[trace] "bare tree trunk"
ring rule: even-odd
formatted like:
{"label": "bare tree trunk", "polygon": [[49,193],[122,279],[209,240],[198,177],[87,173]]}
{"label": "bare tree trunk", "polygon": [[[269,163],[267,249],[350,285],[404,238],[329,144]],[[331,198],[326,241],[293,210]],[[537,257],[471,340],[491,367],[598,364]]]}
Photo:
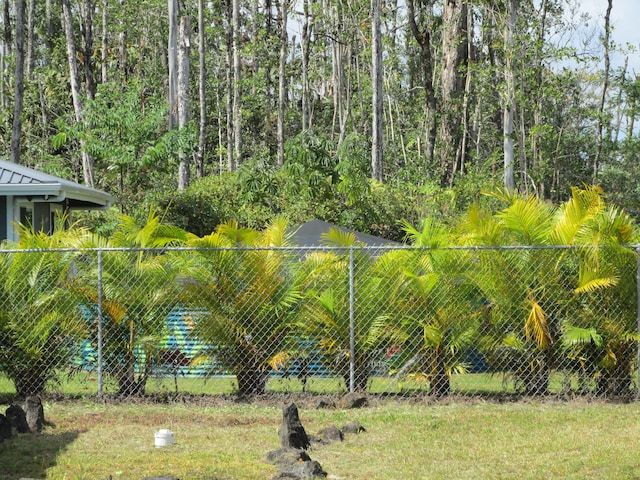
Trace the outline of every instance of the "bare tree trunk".
{"label": "bare tree trunk", "polygon": [[384,113],[383,106],[383,75],[382,52],[381,27],[381,7],[380,0],[371,0],[372,20],[372,111],[372,178],[379,181],[383,181],[384,174],[383,169],[383,117]]}
{"label": "bare tree trunk", "polygon": [[109,0],[103,0],[102,9],[102,24],[101,59],[101,80],[104,85],[108,80],[107,58],[108,40],[108,6]]}
{"label": "bare tree trunk", "polygon": [[[118,68],[122,75],[122,79],[123,83],[127,79],[128,75],[127,71],[128,69],[128,64],[126,44],[126,32],[125,21],[124,17],[121,17],[120,24],[120,31],[118,35]],[[125,0],[120,0],[120,8],[124,11],[125,4]],[[164,58],[163,54],[160,58]]]}
{"label": "bare tree trunk", "polygon": [[228,171],[232,171],[236,170],[236,166],[234,154],[233,117],[233,93],[232,89],[233,77],[233,34],[232,11],[232,0],[226,0],[226,11],[227,15],[226,34],[226,120],[227,142],[227,167]]}
{"label": "bare tree trunk", "polygon": [[610,60],[609,53],[610,33],[611,29],[610,22],[610,18],[613,0],[608,0],[608,4],[605,16],[605,34],[603,39],[604,55],[604,66],[603,81],[598,112],[596,139],[596,150],[593,165],[593,173],[592,182],[595,186],[598,181],[598,176],[603,143],[604,112],[609,82]]}
{"label": "bare tree trunk", "polygon": [[25,25],[25,0],[16,0],[16,19],[15,44],[16,60],[14,78],[15,76],[14,102],[12,132],[11,136],[10,161],[14,163],[20,163],[20,154],[22,127],[22,115],[24,99],[24,75],[25,53],[24,43]]}
{"label": "bare tree trunk", "polygon": [[[178,34],[179,40],[177,61],[178,59],[178,82],[177,86],[178,114],[178,128],[181,130],[187,127],[190,117],[190,96],[189,89],[190,67],[190,17],[186,14],[181,14],[179,21],[179,30]],[[182,191],[190,185],[190,155],[180,148],[179,154],[178,191]]]}
{"label": "bare tree trunk", "polygon": [[204,154],[207,122],[206,113],[206,78],[205,37],[204,32],[205,28],[204,17],[204,0],[198,0],[198,35],[199,57],[199,98],[200,108],[199,131],[199,136],[196,166],[196,176],[201,179],[204,175]]}
{"label": "bare tree trunk", "polygon": [[[256,67],[263,64],[264,72],[265,86],[264,90],[265,98],[265,108],[264,123],[266,128],[270,128],[272,121],[272,114],[274,102],[272,91],[273,89],[273,83],[270,60],[265,62],[256,62]],[[272,12],[273,8],[273,0],[265,0],[265,31],[264,35],[266,39],[271,39],[273,32],[273,16]],[[271,150],[270,140],[267,134],[266,138],[268,146]],[[257,21],[255,23],[257,27]]]}
{"label": "bare tree trunk", "polygon": [[[535,91],[538,92],[534,106],[534,115],[533,113],[534,129],[537,131],[535,127],[539,127],[542,123],[543,101],[542,88],[544,67],[542,63],[543,47],[545,40],[547,12],[547,0],[542,0],[540,7],[538,34],[535,51],[535,64],[536,78]],[[539,134],[534,132],[531,136],[532,168],[537,171],[540,161],[540,149],[538,144]],[[545,185],[542,179],[537,187],[539,198],[545,198]]]}
{"label": "bare tree trunk", "polygon": [[45,0],[45,21],[46,37],[45,41],[46,49],[46,56],[45,61],[48,66],[50,63],[53,50],[53,25],[52,0]]}
{"label": "bare tree trunk", "polygon": [[84,42],[84,53],[83,65],[86,89],[86,94],[89,99],[95,98],[96,86],[94,71],[93,48],[93,16],[95,8],[95,0],[83,0],[81,11],[82,15],[82,20],[81,29]]}
{"label": "bare tree trunk", "polygon": [[431,36],[429,27],[420,30],[417,24],[414,0],[408,0],[407,3],[409,25],[412,33],[420,47],[424,92],[425,90],[425,105],[427,124],[427,135],[426,164],[431,165],[433,161],[437,133],[435,120],[436,112],[436,100],[433,82],[433,61],[431,51]]}
{"label": "bare tree trunk", "polygon": [[[76,122],[80,124],[83,120],[83,111],[84,105],[78,75],[78,68],[76,54],[76,47],[73,28],[73,20],[69,0],[62,0],[62,21],[65,33],[67,55],[69,67],[71,90]],[[84,141],[80,139],[84,181],[87,186],[94,187],[94,158],[84,151]]]}
{"label": "bare tree trunk", "polygon": [[460,73],[461,62],[466,59],[466,39],[465,31],[466,27],[467,5],[466,0],[446,0],[444,4],[443,15],[442,46],[442,117],[439,130],[439,154],[442,173],[441,182],[442,186],[451,186],[454,180],[453,171],[459,149],[460,141],[458,105],[463,88],[464,83]]}
{"label": "bare tree trunk", "polygon": [[27,25],[27,44],[26,59],[27,77],[31,78],[33,73],[35,62],[34,54],[35,44],[35,0],[29,0],[28,4]]}
{"label": "bare tree trunk", "polygon": [[3,0],[3,34],[4,44],[6,48],[6,54],[11,56],[12,50],[12,42],[13,44],[12,35],[12,31],[10,11],[9,0]]}
{"label": "bare tree trunk", "polygon": [[3,0],[2,6],[3,22],[2,43],[2,47],[0,53],[0,105],[3,109],[7,108],[8,104],[5,88],[6,62],[6,57],[11,54],[12,45],[11,36],[11,26],[9,12],[9,0]]}
{"label": "bare tree trunk", "polygon": [[515,99],[515,79],[513,63],[513,39],[516,23],[516,0],[507,0],[507,13],[505,21],[505,32],[504,36],[505,48],[505,67],[504,71],[505,81],[505,90],[503,102],[503,141],[504,163],[504,187],[510,192],[515,191],[514,168],[514,121]]}
{"label": "bare tree trunk", "polygon": [[454,176],[458,171],[465,174],[466,168],[466,155],[468,148],[468,141],[470,137],[470,130],[469,126],[470,114],[470,100],[472,92],[472,70],[471,65],[474,60],[472,57],[472,47],[473,43],[472,34],[474,30],[473,25],[473,15],[467,15],[467,57],[465,77],[465,82],[462,113],[462,136],[460,148],[459,163],[454,171]]}
{"label": "bare tree trunk", "polygon": [[178,110],[177,99],[178,77],[178,15],[179,8],[177,0],[168,0],[169,31],[168,50],[169,89],[169,130],[174,129],[178,124]]}
{"label": "bare tree trunk", "polygon": [[311,0],[304,0],[303,11],[304,19],[303,17],[301,47],[302,91],[301,95],[302,111],[302,131],[311,130],[310,104],[311,103],[309,82],[309,68],[311,39],[310,8]]}
{"label": "bare tree trunk", "polygon": [[277,163],[280,167],[284,165],[285,159],[285,152],[284,148],[285,138],[284,132],[285,112],[287,105],[287,97],[286,93],[287,83],[286,74],[288,39],[287,26],[288,4],[288,0],[280,0],[280,11],[279,18],[280,40],[279,77],[278,107],[277,128]]}
{"label": "bare tree trunk", "polygon": [[234,160],[236,167],[242,163],[242,128],[241,105],[242,98],[241,79],[241,61],[240,22],[240,0],[232,0],[232,19],[233,67],[233,99],[232,116],[233,120]]}

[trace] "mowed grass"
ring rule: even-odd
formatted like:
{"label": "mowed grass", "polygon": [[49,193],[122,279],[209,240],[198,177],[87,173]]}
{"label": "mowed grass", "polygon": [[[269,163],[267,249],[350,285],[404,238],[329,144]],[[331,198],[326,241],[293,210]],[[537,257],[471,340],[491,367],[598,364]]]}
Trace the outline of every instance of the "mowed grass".
{"label": "mowed grass", "polygon": [[[640,435],[640,403],[619,404],[596,402],[547,402],[493,403],[461,401],[427,405],[423,404],[394,403],[389,399],[387,404],[356,410],[322,410],[300,408],[300,417],[308,433],[314,433],[330,425],[341,426],[356,419],[368,429],[365,433],[347,436],[344,442],[315,448],[310,453],[334,479],[545,479],[549,478],[600,479],[627,479],[640,477],[640,459],[637,446]],[[264,461],[266,452],[279,448],[278,430],[281,419],[281,406],[229,405],[225,406],[132,404],[107,405],[89,402],[45,403],[45,416],[50,423],[40,435],[22,435],[0,444],[0,479],[17,479],[23,477],[57,479],[139,479],[154,475],[173,475],[184,480],[213,479],[271,479],[277,474],[276,469]],[[170,428],[175,434],[175,445],[163,448],[154,448],[154,432],[161,428]]]}

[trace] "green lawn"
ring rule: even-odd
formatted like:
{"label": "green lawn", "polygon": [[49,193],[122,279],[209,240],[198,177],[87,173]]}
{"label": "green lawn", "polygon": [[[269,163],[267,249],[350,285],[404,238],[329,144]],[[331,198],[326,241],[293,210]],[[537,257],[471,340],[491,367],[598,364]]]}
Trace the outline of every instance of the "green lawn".
{"label": "green lawn", "polygon": [[[206,379],[185,377],[170,377],[150,378],[147,384],[146,393],[150,394],[167,393],[172,394],[176,393],[202,395],[225,395],[234,393],[237,389],[237,384],[234,376],[219,376]],[[504,393],[516,393],[513,382],[509,376],[501,373],[472,373],[453,375],[451,382],[452,393],[468,396]],[[71,375],[63,374],[55,381],[48,385],[49,392],[74,397],[91,397],[96,395],[98,390],[97,374],[88,372],[81,372]],[[369,382],[368,391],[375,394],[408,395],[428,393],[428,384],[409,379],[399,381],[392,377],[373,377]],[[306,387],[307,392],[317,394],[340,394],[348,391],[342,379],[325,377],[309,377]],[[580,389],[576,376],[568,377],[561,373],[553,373],[550,379],[549,394],[565,393],[568,387],[575,393]],[[303,385],[298,378],[282,378],[272,377],[267,384],[267,392],[301,392]],[[9,396],[15,394],[15,386],[5,377],[0,374],[0,395]],[[114,380],[105,376],[103,393],[109,395],[117,392],[118,386]]]}
{"label": "green lawn", "polygon": [[[332,410],[300,409],[301,420],[309,434],[331,425],[341,426],[349,420],[359,420],[368,432],[347,437],[344,443],[319,447],[309,453],[336,479],[544,479],[551,478],[586,479],[639,478],[640,458],[637,454],[637,443],[640,436],[640,403],[617,404],[596,402],[526,402],[501,404],[481,402],[443,402],[434,405],[398,403],[388,400],[384,405],[356,410]],[[126,404],[108,405],[79,401],[45,404],[45,415],[52,424],[41,435],[22,435],[0,445],[0,480],[25,477],[56,479],[138,479],[157,474],[174,475],[185,480],[220,478],[247,479],[271,479],[276,473],[275,468],[264,462],[265,453],[279,447],[278,438],[281,410],[279,406],[226,405],[222,406]],[[154,432],[160,428],[170,428],[175,434],[175,445],[160,449],[154,448]]]}

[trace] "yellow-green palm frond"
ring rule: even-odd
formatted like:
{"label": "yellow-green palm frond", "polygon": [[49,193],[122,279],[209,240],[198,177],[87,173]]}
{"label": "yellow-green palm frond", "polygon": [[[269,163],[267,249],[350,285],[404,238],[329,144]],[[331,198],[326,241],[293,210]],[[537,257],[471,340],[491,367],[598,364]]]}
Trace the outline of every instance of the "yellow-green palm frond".
{"label": "yellow-green palm frond", "polygon": [[525,323],[525,335],[527,340],[533,339],[538,347],[542,350],[549,348],[553,341],[550,332],[546,314],[541,306],[534,297],[532,292],[528,291],[528,300],[531,308]]}
{"label": "yellow-green palm frond", "polygon": [[217,226],[216,232],[229,240],[232,246],[253,246],[260,233],[250,228],[241,228],[236,221],[231,220]]}
{"label": "yellow-green palm frond", "polygon": [[572,197],[559,208],[556,215],[555,222],[551,235],[552,240],[557,244],[562,245],[575,245],[581,234],[588,230],[587,225],[592,220],[605,209],[605,204],[601,188],[594,186],[588,186],[583,189],[572,187]]}
{"label": "yellow-green palm frond", "polygon": [[293,356],[292,352],[286,351],[282,351],[277,353],[268,359],[267,363],[273,370],[278,371],[282,368],[286,366],[289,361]]}
{"label": "yellow-green palm frond", "polygon": [[615,273],[614,267],[600,264],[600,268],[593,268],[593,266],[581,263],[579,270],[579,274],[578,287],[573,291],[576,293],[591,293],[597,290],[612,287],[618,285],[620,279]]}
{"label": "yellow-green palm frond", "polygon": [[348,247],[355,246],[358,244],[355,233],[345,231],[341,229],[333,227],[327,232],[322,233],[321,238],[321,242],[329,246],[342,247]]}
{"label": "yellow-green palm frond", "polygon": [[527,198],[516,198],[509,207],[502,211],[497,216],[508,231],[524,244],[529,245],[538,245],[546,243],[550,227],[550,223],[552,216],[552,211],[550,207],[533,196]]}
{"label": "yellow-green palm frond", "polygon": [[417,275],[407,272],[406,275],[409,285],[414,293],[422,300],[428,299],[431,293],[441,280],[441,275],[437,273],[429,273],[421,275]]}
{"label": "yellow-green palm frond", "polygon": [[420,247],[438,248],[447,245],[449,242],[449,231],[443,226],[433,217],[429,217],[424,220],[422,229],[420,231],[408,222],[404,221],[402,223],[403,230],[405,231],[405,237],[414,245]]}
{"label": "yellow-green palm frond", "polygon": [[462,243],[474,245],[504,245],[504,230],[495,217],[487,210],[474,205],[469,208],[464,224],[468,229],[459,237]]}
{"label": "yellow-green palm frond", "polygon": [[260,237],[260,245],[267,247],[284,247],[290,245],[291,234],[288,230],[288,222],[286,218],[282,217],[278,217],[272,221],[270,225],[263,231]]}
{"label": "yellow-green palm frond", "polygon": [[517,191],[511,191],[505,188],[497,188],[490,190],[485,190],[480,193],[485,196],[494,198],[498,200],[507,204],[510,204],[521,197]]}
{"label": "yellow-green palm frond", "polygon": [[154,207],[150,207],[146,221],[143,225],[139,225],[133,217],[126,215],[119,216],[119,222],[112,236],[112,245],[118,247],[161,248],[163,247],[184,245],[195,236],[178,227],[163,224],[158,212]]}

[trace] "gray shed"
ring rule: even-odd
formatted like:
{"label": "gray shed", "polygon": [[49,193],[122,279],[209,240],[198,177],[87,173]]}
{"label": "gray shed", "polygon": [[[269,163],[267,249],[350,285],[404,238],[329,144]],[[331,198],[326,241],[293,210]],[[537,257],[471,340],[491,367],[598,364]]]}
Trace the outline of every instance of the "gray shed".
{"label": "gray shed", "polygon": [[23,166],[0,160],[0,241],[7,239],[17,241],[17,233],[13,225],[32,223],[35,230],[49,233],[53,231],[57,213],[69,213],[74,210],[84,210],[107,209],[113,204],[115,198],[108,193],[88,187],[60,178]]}
{"label": "gray shed", "polygon": [[344,232],[355,234],[356,240],[361,243],[367,246],[388,246],[401,245],[397,242],[389,240],[343,227],[327,222],[319,220],[312,220],[293,228],[293,232],[291,241],[295,245],[301,247],[321,246],[327,244],[322,240],[322,235],[329,232],[330,229],[337,228]]}

